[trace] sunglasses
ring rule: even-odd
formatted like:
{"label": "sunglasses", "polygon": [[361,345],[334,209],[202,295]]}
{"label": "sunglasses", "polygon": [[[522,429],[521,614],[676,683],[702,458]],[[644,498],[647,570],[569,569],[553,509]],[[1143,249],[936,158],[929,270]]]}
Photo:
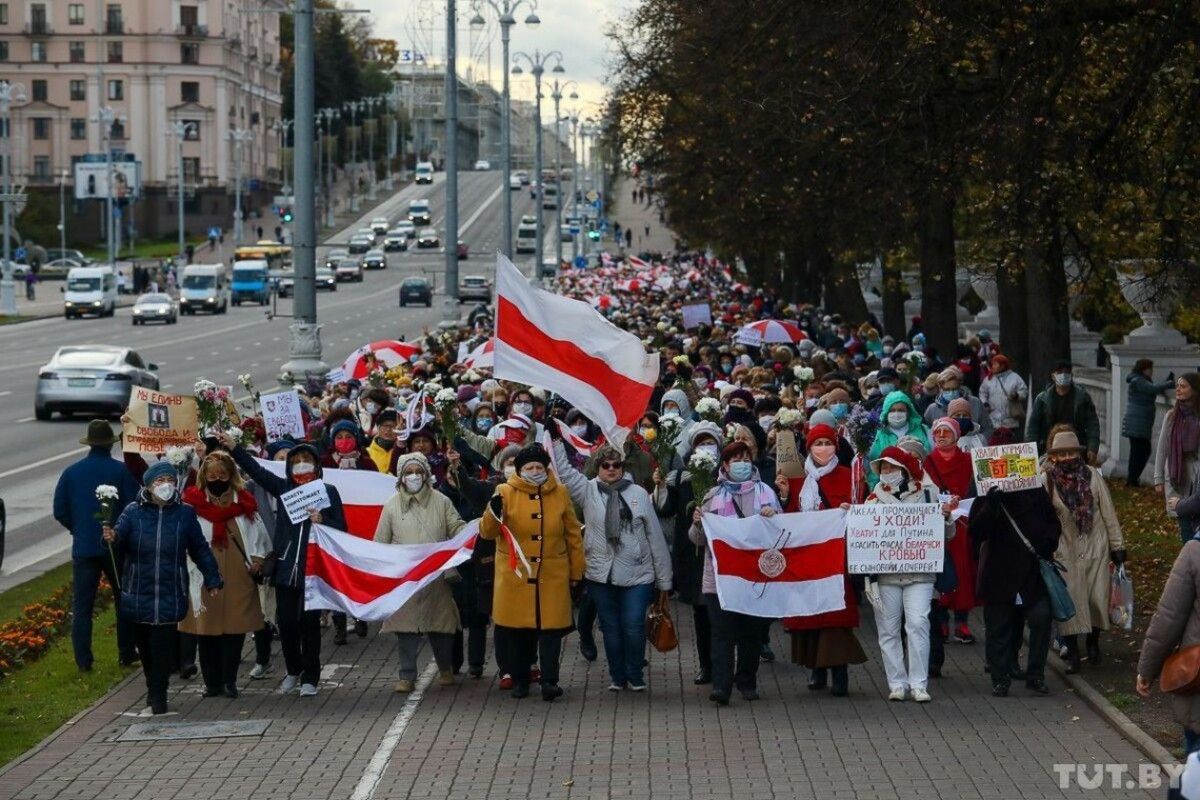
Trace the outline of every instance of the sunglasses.
{"label": "sunglasses", "polygon": [[623,464],[620,462],[611,462],[607,461],[603,462],[599,465],[601,469],[618,469],[623,468]]}

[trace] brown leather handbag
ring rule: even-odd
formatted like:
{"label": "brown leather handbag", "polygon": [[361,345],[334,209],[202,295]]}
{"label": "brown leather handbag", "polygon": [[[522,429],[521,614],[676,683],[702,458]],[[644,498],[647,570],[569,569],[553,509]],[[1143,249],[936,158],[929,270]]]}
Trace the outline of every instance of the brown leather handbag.
{"label": "brown leather handbag", "polygon": [[1165,660],[1159,680],[1161,690],[1168,693],[1183,695],[1189,695],[1200,692],[1200,645],[1191,645],[1180,649]]}
{"label": "brown leather handbag", "polygon": [[649,643],[659,652],[670,652],[678,647],[678,638],[674,623],[669,612],[669,596],[667,592],[659,592],[657,600],[652,603],[647,612],[646,625],[646,632]]}

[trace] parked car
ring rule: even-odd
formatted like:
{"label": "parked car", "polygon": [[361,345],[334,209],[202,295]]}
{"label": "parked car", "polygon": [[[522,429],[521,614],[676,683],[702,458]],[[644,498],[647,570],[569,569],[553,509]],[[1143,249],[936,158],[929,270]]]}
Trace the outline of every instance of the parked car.
{"label": "parked car", "polygon": [[334,271],[335,277],[337,281],[347,281],[362,282],[364,278],[363,263],[361,259],[354,256],[349,256],[339,261]]}
{"label": "parked car", "polygon": [[375,249],[367,252],[363,257],[362,262],[364,269],[386,269],[388,265],[386,256],[383,250],[379,249]]}
{"label": "parked car", "polygon": [[315,272],[315,289],[319,291],[323,289],[336,292],[337,290],[337,280],[334,271],[329,268],[317,268]]}
{"label": "parked car", "polygon": [[46,258],[47,262],[65,258],[78,262],[85,266],[91,264],[92,260],[86,257],[80,250],[74,249],[46,248]]}
{"label": "parked car", "polygon": [[434,248],[439,246],[440,240],[437,230],[433,228],[423,228],[420,232],[417,238],[417,244],[418,248]]}
{"label": "parked car", "polygon": [[132,325],[143,325],[149,321],[161,321],[167,324],[176,324],[178,320],[178,311],[176,303],[169,295],[162,293],[152,293],[139,296],[132,309]]}
{"label": "parked car", "polygon": [[417,276],[404,279],[399,291],[399,306],[404,307],[410,303],[423,303],[427,307],[432,306],[432,287],[426,278]]}
{"label": "parked car", "polygon": [[461,303],[470,300],[490,303],[492,298],[492,287],[491,282],[486,276],[474,275],[468,275],[461,278],[458,285],[458,298]]}
{"label": "parked car", "polygon": [[371,228],[376,236],[385,236],[390,226],[390,222],[387,217],[375,217],[371,223]]}
{"label": "parked car", "polygon": [[103,345],[61,346],[48,363],[39,369],[35,398],[35,418],[42,421],[49,420],[55,411],[67,416],[77,412],[108,414],[121,414],[128,405],[131,390],[134,385],[158,390],[157,364],[145,362],[135,350],[126,347]]}
{"label": "parked car", "polygon": [[457,260],[467,260],[469,256],[469,249],[466,243],[461,240],[458,240],[456,250]]}
{"label": "parked car", "polygon": [[430,225],[432,216],[431,213],[430,204],[427,199],[419,199],[409,202],[408,219],[413,226],[426,225]]}
{"label": "parked car", "polygon": [[384,246],[384,251],[406,251],[408,248],[408,234],[402,229],[394,228],[385,235]]}

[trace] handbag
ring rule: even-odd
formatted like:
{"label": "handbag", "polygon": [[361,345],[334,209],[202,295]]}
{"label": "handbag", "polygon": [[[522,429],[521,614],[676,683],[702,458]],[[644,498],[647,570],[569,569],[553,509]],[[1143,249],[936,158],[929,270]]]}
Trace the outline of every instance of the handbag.
{"label": "handbag", "polygon": [[656,601],[651,604],[647,611],[646,624],[646,633],[648,642],[659,652],[665,653],[674,650],[678,645],[678,637],[674,623],[670,615],[668,606],[669,598],[668,593],[660,592]]}
{"label": "handbag", "polygon": [[[255,584],[262,585],[275,571],[276,560],[273,552],[267,553],[263,558],[260,568],[257,572],[252,571],[252,561],[247,555],[246,551],[235,536],[229,536],[229,540],[235,545],[241,554],[245,566],[248,574]],[[271,564],[270,574],[267,573],[267,565]]]}
{"label": "handbag", "polygon": [[1053,618],[1059,622],[1068,621],[1076,615],[1076,608],[1061,573],[1066,571],[1064,566],[1052,559],[1047,559],[1040,557],[1007,509],[1001,504],[1001,509],[1024,545],[1037,560],[1040,574],[1047,591]]}
{"label": "handbag", "polygon": [[1200,689],[1200,645],[1191,645],[1181,648],[1165,659],[1159,679],[1160,687],[1164,692],[1181,695],[1196,694]]}

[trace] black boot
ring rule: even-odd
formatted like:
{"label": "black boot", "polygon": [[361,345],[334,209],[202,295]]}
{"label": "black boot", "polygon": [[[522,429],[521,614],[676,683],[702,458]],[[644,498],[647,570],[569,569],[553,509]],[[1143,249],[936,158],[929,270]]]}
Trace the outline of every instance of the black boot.
{"label": "black boot", "polygon": [[1067,654],[1065,658],[1067,666],[1065,670],[1066,674],[1076,674],[1080,672],[1081,666],[1081,659],[1078,644],[1077,635],[1062,637],[1067,649]]}
{"label": "black boot", "polygon": [[848,668],[845,664],[840,666],[836,666],[831,669],[832,677],[831,694],[836,697],[844,697],[848,695]]}
{"label": "black boot", "polygon": [[1101,662],[1101,655],[1099,647],[1099,640],[1100,630],[1097,628],[1093,628],[1092,632],[1087,635],[1086,640],[1086,652],[1089,666],[1098,666]]}
{"label": "black boot", "polygon": [[580,641],[579,646],[581,655],[589,662],[594,662],[598,656],[598,652],[592,631],[586,631],[580,630]]}
{"label": "black boot", "polygon": [[693,683],[696,685],[704,685],[712,683],[712,676],[711,669],[709,668],[702,667],[698,673],[694,676]]}
{"label": "black boot", "polygon": [[514,687],[511,692],[512,697],[516,699],[522,699],[528,697],[529,693],[529,682],[524,683],[517,683]]}
{"label": "black boot", "polygon": [[818,691],[826,688],[827,682],[827,674],[828,672],[826,668],[815,668],[811,670],[807,686],[810,691]]}

